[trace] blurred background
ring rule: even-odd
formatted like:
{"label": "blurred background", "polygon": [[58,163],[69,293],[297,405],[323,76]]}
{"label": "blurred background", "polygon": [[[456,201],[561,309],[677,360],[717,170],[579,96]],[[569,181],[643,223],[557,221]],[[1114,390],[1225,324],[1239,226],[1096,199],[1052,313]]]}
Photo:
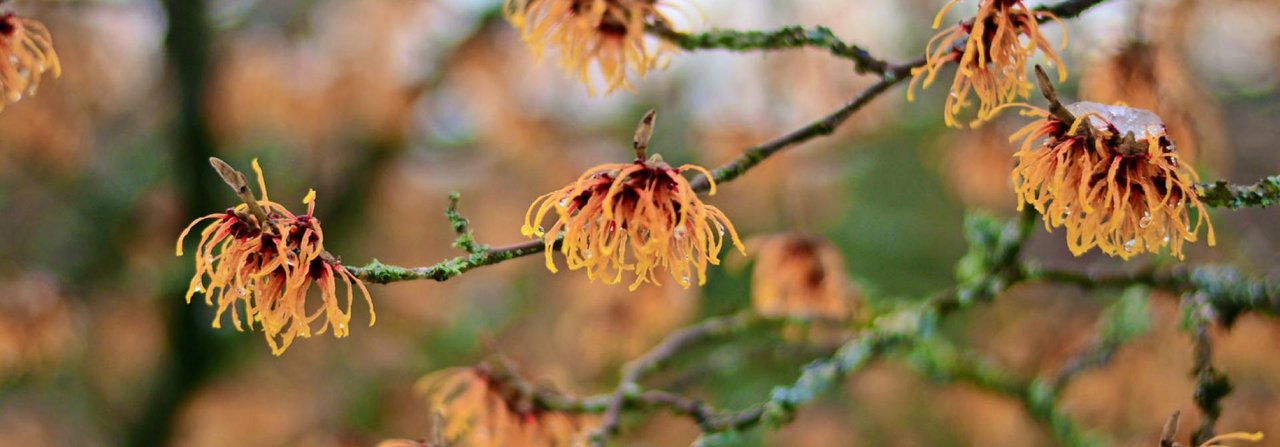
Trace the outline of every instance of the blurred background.
{"label": "blurred background", "polygon": [[[751,259],[731,251],[703,288],[645,287],[636,292],[587,282],[582,272],[549,273],[538,256],[478,269],[452,281],[370,285],[379,315],[376,327],[358,326],[347,339],[312,338],[274,358],[259,334],[210,329],[211,308],[183,300],[192,260],[173,257],[173,240],[191,218],[230,207],[237,201],[204,161],[214,154],[243,169],[259,157],[276,200],[292,207],[313,187],[330,249],[351,266],[374,260],[413,267],[459,255],[443,212],[454,190],[482,243],[520,243],[519,226],[528,203],[598,163],[628,160],[633,126],[647,108],[660,110],[653,148],[669,161],[713,166],[838,107],[874,79],[854,74],[849,63],[816,50],[737,54],[715,50],[675,55],[669,68],[637,83],[638,92],[590,97],[549,59],[538,63],[500,14],[500,0],[13,0],[0,5],[48,25],[65,72],[1,114],[0,118],[0,359],[0,446],[365,446],[389,438],[429,438],[432,419],[423,399],[411,391],[416,378],[443,368],[472,364],[498,351],[515,361],[524,376],[574,394],[612,390],[620,363],[643,352],[676,327],[750,307]],[[948,75],[911,105],[900,88],[882,96],[833,136],[787,151],[706,199],[725,210],[745,239],[785,232],[817,234],[837,246],[865,309],[886,308],[948,287],[964,247],[961,224],[966,208],[1013,215],[1008,134],[1024,122],[1015,113],[976,131],[944,129],[940,110]],[[1280,3],[1273,0],[1157,1],[1111,0],[1070,23],[1066,96],[1150,107],[1163,115],[1204,178],[1249,183],[1280,171]],[[1050,445],[1050,439],[1015,402],[965,385],[936,385],[897,362],[878,362],[779,431],[752,430],[751,445]],[[1191,348],[1173,297],[1152,296],[1153,329],[1122,349],[1109,366],[1086,373],[1066,391],[1064,409],[1084,426],[1121,445],[1154,445],[1166,416],[1176,408],[1197,423],[1192,401]],[[1120,294],[1022,284],[989,305],[947,321],[947,333],[1026,376],[1053,371],[1090,340],[1100,310]],[[768,29],[790,24],[821,25],[893,62],[916,57],[929,37],[937,0],[690,0],[704,16],[689,28]],[[735,409],[759,401],[831,347],[762,333],[692,351],[653,383]],[[1280,323],[1246,315],[1231,332],[1217,332],[1216,362],[1234,381],[1219,431],[1258,430],[1280,437]],[[1252,274],[1280,278],[1280,215],[1271,209],[1213,213],[1219,247],[1193,246],[1187,263],[1229,262]],[[1096,272],[1173,262],[1148,255],[1126,264],[1093,253],[1076,259],[1067,252],[1062,233],[1036,232],[1026,256],[1046,264]],[[630,429],[617,445],[688,445],[697,435],[692,421],[659,414]],[[964,2],[952,14],[957,20],[976,3]]]}

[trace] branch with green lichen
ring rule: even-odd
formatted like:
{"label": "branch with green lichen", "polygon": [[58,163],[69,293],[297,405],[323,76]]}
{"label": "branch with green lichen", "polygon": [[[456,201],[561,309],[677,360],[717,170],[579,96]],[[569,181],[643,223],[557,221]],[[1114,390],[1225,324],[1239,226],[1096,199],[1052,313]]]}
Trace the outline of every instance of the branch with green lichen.
{"label": "branch with green lichen", "polygon": [[387,284],[404,281],[423,280],[446,281],[476,268],[500,263],[508,260],[541,252],[545,249],[542,241],[538,240],[499,248],[493,248],[480,252],[453,258],[431,266],[411,268],[384,264],[376,259],[362,267],[345,267],[355,276],[367,282],[378,284]]}
{"label": "branch with green lichen", "polygon": [[[1145,271],[1127,274],[1115,274],[1103,276],[1025,267],[1026,276],[1031,279],[1072,284],[1088,288],[1129,286],[1139,290],[1144,287],[1154,287],[1181,294],[1184,329],[1189,332],[1193,340],[1194,364],[1191,373],[1196,382],[1193,399],[1203,416],[1201,423],[1192,436],[1193,443],[1199,445],[1214,436],[1216,423],[1222,412],[1222,401],[1234,388],[1226,374],[1212,364],[1212,342],[1209,329],[1214,322],[1228,328],[1245,312],[1252,312],[1273,316],[1280,314],[1280,283],[1244,278],[1235,268],[1218,266],[1203,266],[1177,269],[1165,272]],[[1118,325],[1112,338],[1121,339],[1134,335],[1131,330],[1143,324]],[[1104,345],[1091,358],[1105,361],[1115,349]]]}
{"label": "branch with green lichen", "polygon": [[454,248],[459,248],[471,254],[477,254],[487,252],[490,246],[476,242],[474,235],[470,228],[470,222],[457,211],[461,195],[456,192],[452,192],[449,197],[450,203],[445,213],[454,231],[458,236],[453,243]]}
{"label": "branch with green lichen", "polygon": [[623,383],[615,391],[605,394],[580,398],[534,385],[516,374],[515,367],[502,358],[491,359],[477,366],[483,370],[487,378],[510,392],[513,399],[532,403],[541,409],[569,413],[605,414],[606,423],[602,424],[599,439],[603,440],[617,429],[618,421],[624,409],[667,410],[678,415],[690,417],[706,431],[720,431],[736,429],[758,418],[760,409],[750,409],[742,412],[720,411],[700,400],[662,390],[644,389],[640,383],[644,376],[660,368],[685,350],[712,339],[729,337],[757,329],[780,326],[788,320],[761,317],[751,312],[743,312],[734,315],[710,318],[670,334],[654,348],[623,367]]}
{"label": "branch with green lichen", "polygon": [[819,26],[810,29],[800,26],[790,26],[770,31],[746,31],[726,29],[715,29],[706,32],[692,33],[682,33],[661,25],[651,27],[650,32],[686,50],[722,49],[732,51],[772,50],[807,47],[826,49],[834,56],[851,60],[857,72],[885,75],[891,67],[888,63],[875,57],[863,48],[855,44],[846,43],[827,27]]}
{"label": "branch with green lichen", "polygon": [[[654,348],[638,358],[626,364],[622,370],[622,380],[610,397],[601,426],[590,435],[591,444],[603,446],[609,436],[615,435],[620,426],[623,408],[628,400],[640,394],[642,390],[640,382],[646,375],[659,368],[682,350],[689,346],[707,339],[740,332],[763,321],[752,312],[745,312],[733,316],[721,318],[713,318],[696,325],[672,333]],[[691,411],[695,415],[702,415],[700,411]]]}
{"label": "branch with green lichen", "polygon": [[[768,31],[721,29],[692,33],[685,33],[674,30],[664,24],[656,24],[648,29],[651,33],[685,50],[700,50],[717,49],[733,51],[775,50],[807,47],[827,50],[831,55],[852,61],[856,72],[877,74],[883,77],[901,77],[902,73],[897,73],[894,66],[874,56],[861,46],[847,42],[838,37],[829,27],[819,26],[808,28],[801,26],[790,26]],[[1050,6],[1040,6],[1035,9],[1049,12],[1062,19],[1075,17],[1105,0],[1069,0]],[[1042,18],[1042,22],[1050,19]]]}
{"label": "branch with green lichen", "polygon": [[[1027,212],[1015,220],[1004,222],[986,214],[973,214],[966,221],[966,235],[970,243],[970,252],[964,257],[975,270],[956,269],[959,285],[953,289],[911,307],[878,316],[868,327],[862,329],[831,356],[807,364],[794,384],[774,388],[766,401],[735,413],[722,413],[718,419],[720,424],[701,424],[704,435],[699,445],[732,445],[739,431],[761,424],[777,427],[793,419],[798,409],[830,391],[844,378],[859,370],[894,347],[911,345],[919,339],[933,335],[941,318],[950,313],[976,303],[989,302],[1009,285],[1020,280],[1017,258],[1034,225],[1035,212]],[[621,411],[628,396],[638,395],[641,391],[636,379],[659,364],[651,359],[664,359],[690,339],[702,336],[697,332],[673,335],[648,354],[624,368],[622,384],[615,390],[613,404],[601,429],[592,434],[592,442],[601,446],[618,428],[617,416],[608,416]]]}
{"label": "branch with green lichen", "polygon": [[855,113],[895,85],[909,78],[911,69],[924,64],[923,58],[914,61],[888,68],[883,79],[863,90],[840,108],[818,120],[769,142],[746,149],[736,158],[711,170],[711,180],[704,176],[700,176],[691,181],[690,185],[697,191],[705,191],[709,189],[712,179],[717,183],[732,181],[769,157],[783,150],[808,141],[820,136],[830,135]]}
{"label": "branch with green lichen", "polygon": [[1200,199],[1206,206],[1224,208],[1237,209],[1249,207],[1267,207],[1280,203],[1280,175],[1266,177],[1251,185],[1237,185],[1222,181],[1212,183],[1202,184]]}
{"label": "branch with green lichen", "polygon": [[1221,401],[1233,390],[1233,386],[1226,374],[1212,364],[1212,340],[1209,332],[1213,319],[1213,309],[1204,294],[1192,293],[1185,295],[1182,304],[1185,329],[1191,334],[1193,341],[1193,373],[1196,383],[1192,398],[1202,415],[1201,425],[1192,433],[1192,443],[1198,445],[1215,436],[1215,426],[1222,412]]}
{"label": "branch with green lichen", "polygon": [[[908,357],[916,367],[933,376],[973,383],[982,388],[1020,400],[1030,415],[1046,427],[1057,441],[1066,445],[1099,445],[1099,440],[1083,431],[1056,405],[1061,391],[1075,374],[1105,364],[1122,344],[1149,330],[1148,287],[1197,291],[1219,320],[1247,310],[1275,313],[1279,286],[1259,281],[1242,280],[1234,270],[1211,267],[1185,269],[1166,274],[1145,273],[1100,277],[1032,268],[1017,260],[1023,246],[1034,228],[1037,215],[1029,210],[1019,218],[1005,223],[986,214],[972,214],[965,220],[969,251],[957,265],[957,286],[919,305],[881,315],[838,349],[834,355],[811,362],[792,385],[775,387],[766,401],[739,411],[678,411],[670,405],[648,405],[643,402],[653,398],[638,387],[620,388],[625,396],[623,408],[669,408],[680,414],[720,422],[699,424],[705,432],[697,445],[732,445],[740,441],[741,431],[760,425],[778,427],[793,419],[800,408],[837,387],[840,381],[897,348],[910,348]],[[1107,309],[1098,325],[1098,335],[1091,345],[1069,361],[1053,376],[1029,380],[1019,379],[972,356],[962,356],[939,351],[940,340],[935,334],[938,323],[951,312],[993,300],[995,296],[1017,282],[1054,280],[1090,287],[1125,287],[1122,297]],[[1223,397],[1221,375],[1203,363],[1197,371],[1211,371],[1200,375],[1197,400],[1210,409]],[[683,402],[685,408],[710,408],[701,402],[671,394],[665,397]],[[592,412],[601,412],[598,396]]]}
{"label": "branch with green lichen", "polygon": [[907,355],[907,364],[935,381],[971,383],[981,389],[1018,400],[1035,420],[1045,426],[1058,444],[1069,446],[1087,446],[1102,445],[1101,440],[1084,432],[1057,405],[1059,394],[1049,379],[1037,378],[1030,380],[1019,378],[976,353],[964,352],[937,336],[918,340]]}
{"label": "branch with green lichen", "polygon": [[[519,376],[505,359],[492,359],[478,365],[491,385],[504,390],[506,398],[521,402],[527,402],[542,410],[578,414],[605,414],[616,397],[612,393],[583,397],[577,397],[535,384]],[[758,418],[759,408],[741,412],[721,411],[700,400],[661,390],[643,390],[625,394],[623,401],[624,408],[649,411],[666,410],[674,414],[691,418],[705,431],[718,431],[733,430],[747,423],[747,419]]]}
{"label": "branch with green lichen", "polygon": [[1200,296],[1208,310],[1211,317],[1224,327],[1230,328],[1241,314],[1250,312],[1270,316],[1280,315],[1280,280],[1273,280],[1247,277],[1234,267],[1217,265],[1179,267],[1163,271],[1145,270],[1128,273],[1091,274],[1044,268],[1033,265],[1025,264],[1020,267],[1024,276],[1031,280],[1069,284],[1088,289],[1129,287],[1135,285],[1142,285],[1182,294],[1194,293]]}
{"label": "branch with green lichen", "polygon": [[[599,446],[617,432],[623,412],[665,410],[694,420],[704,432],[696,446],[731,445],[741,442],[742,431],[761,426],[779,427],[793,420],[799,409],[835,389],[841,381],[876,360],[903,351],[909,364],[935,379],[973,383],[983,389],[1019,400],[1035,420],[1045,426],[1053,438],[1063,445],[1097,445],[1099,440],[1080,429],[1058,406],[1057,401],[1068,381],[1080,372],[1105,364],[1122,344],[1149,330],[1148,287],[1195,291],[1203,305],[1198,315],[1221,317],[1251,310],[1274,313],[1277,285],[1242,279],[1234,270],[1211,267],[1181,269],[1168,273],[1141,272],[1127,275],[1091,276],[1029,267],[1018,259],[1025,241],[1032,232],[1037,215],[1030,211],[1008,222],[978,212],[966,218],[965,233],[970,249],[956,267],[957,286],[922,303],[880,315],[831,355],[809,363],[792,384],[775,387],[766,400],[739,410],[719,410],[701,400],[665,391],[644,389],[639,383],[645,375],[662,367],[683,349],[713,337],[730,337],[764,321],[747,313],[711,319],[672,334],[652,350],[623,368],[623,382],[611,393],[583,398],[540,392],[533,401],[548,411],[605,414],[605,421],[592,439]],[[938,323],[950,313],[992,300],[1010,286],[1021,281],[1057,281],[1088,287],[1124,287],[1124,294],[1102,314],[1095,341],[1052,376],[1023,380],[973,355],[962,355],[937,335]],[[1208,362],[1197,362],[1199,405],[1211,412],[1224,396],[1221,376]],[[1208,419],[1197,436],[1207,436]],[[1199,347],[1196,358],[1204,358],[1204,347]]]}
{"label": "branch with green lichen", "polygon": [[1068,360],[1049,383],[1055,393],[1059,393],[1068,385],[1071,380],[1084,371],[1104,366],[1109,363],[1121,346],[1136,337],[1149,332],[1151,321],[1148,299],[1150,291],[1146,286],[1128,286],[1117,301],[1107,308],[1098,324],[1097,335],[1086,348]]}

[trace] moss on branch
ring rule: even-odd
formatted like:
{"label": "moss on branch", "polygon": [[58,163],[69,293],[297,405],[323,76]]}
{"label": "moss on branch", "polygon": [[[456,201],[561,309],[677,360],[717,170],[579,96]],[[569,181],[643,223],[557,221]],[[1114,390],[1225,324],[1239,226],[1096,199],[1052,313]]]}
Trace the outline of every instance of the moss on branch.
{"label": "moss on branch", "polygon": [[545,251],[544,245],[541,239],[507,247],[491,249],[465,256],[456,257],[431,266],[410,268],[384,264],[375,259],[369,264],[359,267],[345,267],[355,276],[367,282],[378,284],[386,284],[403,281],[424,280],[446,281],[475,268],[495,264],[516,258]]}
{"label": "moss on branch", "polygon": [[1040,378],[1030,380],[1019,378],[1013,373],[973,352],[963,352],[938,336],[917,341],[908,355],[908,364],[935,381],[947,383],[956,382],[972,384],[984,390],[1020,401],[1032,417],[1047,429],[1058,444],[1069,446],[1090,446],[1103,445],[1100,440],[1080,429],[1058,406],[1058,393],[1047,380]]}
{"label": "moss on branch", "polygon": [[875,57],[860,46],[844,42],[829,28],[822,26],[807,28],[800,26],[790,26],[770,31],[746,31],[726,29],[715,29],[705,32],[687,34],[678,32],[662,26],[652,28],[653,33],[686,50],[719,49],[734,51],[767,50],[808,47],[826,49],[834,56],[853,61],[855,70],[860,73],[873,73],[883,75],[890,67],[888,63]]}
{"label": "moss on branch", "polygon": [[1206,206],[1235,209],[1250,207],[1267,207],[1280,203],[1280,175],[1264,178],[1251,185],[1236,185],[1221,181],[1202,185],[1203,190],[1199,197]]}

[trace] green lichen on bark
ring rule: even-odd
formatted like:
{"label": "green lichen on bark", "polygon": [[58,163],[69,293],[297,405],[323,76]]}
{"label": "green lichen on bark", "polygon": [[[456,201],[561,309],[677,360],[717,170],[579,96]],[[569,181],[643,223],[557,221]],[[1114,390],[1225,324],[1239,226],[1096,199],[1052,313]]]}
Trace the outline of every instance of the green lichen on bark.
{"label": "green lichen on bark", "polygon": [[1235,209],[1250,207],[1268,207],[1280,203],[1280,176],[1271,176],[1262,179],[1251,185],[1238,185],[1230,184],[1224,181],[1201,185],[1203,190],[1199,198],[1206,206]]}
{"label": "green lichen on bark", "polygon": [[736,51],[763,50],[809,47],[825,49],[835,56],[853,61],[855,70],[861,73],[884,73],[888,67],[887,63],[874,57],[860,46],[844,42],[829,28],[821,26],[810,28],[799,26],[790,26],[770,31],[748,31],[715,29],[705,32],[685,34],[659,27],[653,30],[656,34],[686,50],[721,49]]}
{"label": "green lichen on bark", "polygon": [[460,193],[454,192],[449,195],[450,204],[446,210],[445,214],[457,236],[453,243],[453,247],[461,249],[473,254],[482,253],[488,250],[489,246],[477,242],[471,229],[469,220],[462,216],[457,210],[460,199]]}

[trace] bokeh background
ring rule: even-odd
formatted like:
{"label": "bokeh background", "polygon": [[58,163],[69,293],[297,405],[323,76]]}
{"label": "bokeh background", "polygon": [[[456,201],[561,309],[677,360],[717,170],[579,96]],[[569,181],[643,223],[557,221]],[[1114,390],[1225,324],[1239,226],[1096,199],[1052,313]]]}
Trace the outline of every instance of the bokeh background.
{"label": "bokeh background", "polygon": [[[538,63],[501,16],[499,0],[12,0],[0,6],[44,21],[52,32],[66,73],[0,114],[0,405],[0,446],[364,446],[389,438],[429,438],[432,418],[412,384],[423,374],[502,353],[527,377],[577,395],[612,389],[619,366],[682,325],[750,307],[750,259],[733,252],[703,288],[645,287],[636,292],[587,282],[579,272],[548,273],[537,256],[479,269],[446,283],[420,282],[371,287],[380,318],[372,329],[359,324],[348,339],[313,338],[274,358],[259,334],[210,329],[211,309],[182,301],[191,260],[173,257],[174,239],[188,220],[237,202],[203,161],[214,154],[242,167],[260,157],[276,200],[291,205],[315,187],[330,249],[351,266],[374,260],[403,265],[428,265],[458,254],[442,212],[456,190],[481,242],[499,245],[521,241],[520,225],[527,203],[597,163],[626,160],[634,123],[650,107],[661,112],[652,148],[671,162],[712,166],[834,109],[874,80],[852,73],[849,63],[813,49],[739,54],[716,50],[681,54],[630,92],[592,98],[549,60]],[[833,136],[788,151],[722,188],[709,202],[723,208],[746,238],[793,231],[822,235],[837,246],[868,310],[923,298],[953,282],[953,264],[964,251],[961,223],[967,207],[1012,216],[1008,132],[1022,123],[1014,114],[974,132],[944,129],[940,110],[945,84],[907,104],[902,88],[884,95]],[[1137,38],[1158,48],[1160,73],[1179,75],[1183,117],[1203,177],[1245,183],[1280,171],[1280,3],[1273,0],[1151,1],[1111,1],[1070,22],[1068,97],[1079,97],[1082,85],[1119,83],[1114,56]],[[761,445],[1050,445],[1050,440],[1016,402],[963,385],[936,385],[896,361],[872,365],[779,431],[752,430],[748,442]],[[1152,296],[1153,329],[1122,349],[1110,366],[1086,373],[1065,392],[1064,409],[1084,426],[1121,445],[1154,445],[1165,417],[1175,408],[1193,416],[1190,344],[1172,297]],[[1119,292],[1087,294],[1071,287],[1025,285],[946,324],[949,335],[1026,375],[1055,370],[1091,337],[1099,313]],[[789,24],[821,25],[887,59],[901,61],[921,53],[938,0],[690,0],[704,16],[692,28],[767,29]],[[657,383],[733,409],[764,399],[773,385],[794,381],[801,366],[832,348],[763,333],[693,351]],[[1247,315],[1231,332],[1217,332],[1216,363],[1236,381],[1219,428],[1280,434],[1280,323]],[[1230,262],[1252,274],[1280,278],[1280,215],[1273,210],[1214,212],[1219,247],[1193,246],[1187,263]],[[1051,265],[1098,272],[1172,262],[1148,255],[1125,264],[1098,255],[1070,256],[1060,234],[1038,231],[1026,256]],[[630,429],[617,445],[687,445],[698,433],[692,422],[660,414]]]}

